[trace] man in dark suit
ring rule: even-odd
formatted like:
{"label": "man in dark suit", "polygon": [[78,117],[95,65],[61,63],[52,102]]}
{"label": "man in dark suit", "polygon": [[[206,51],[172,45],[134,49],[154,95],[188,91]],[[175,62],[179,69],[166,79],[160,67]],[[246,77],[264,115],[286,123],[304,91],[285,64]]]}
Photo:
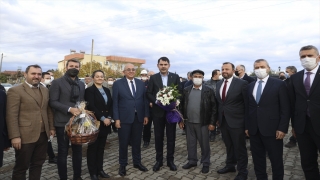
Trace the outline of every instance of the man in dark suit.
{"label": "man in dark suit", "polygon": [[141,164],[141,140],[143,125],[146,125],[148,122],[149,110],[149,103],[146,97],[146,90],[144,82],[140,80],[134,78],[135,72],[135,68],[133,64],[127,64],[124,68],[123,74],[124,72],[125,77],[119,80],[114,82],[113,87],[113,92],[112,96],[113,100],[113,117],[115,120],[115,124],[118,129],[119,145],[119,165],[120,163],[119,174],[121,176],[126,176],[126,167],[128,163],[128,148],[129,140],[131,143],[134,168],[137,168],[141,171],[148,171],[148,169]]}
{"label": "man in dark suit", "polygon": [[[80,62],[75,59],[69,59],[66,64],[66,71],[65,75],[58,79],[52,81],[50,89],[50,103],[51,107],[55,110],[54,117],[54,125],[56,128],[57,139],[58,145],[58,172],[60,179],[67,179],[67,158],[69,146],[69,139],[65,132],[65,126],[73,115],[78,115],[81,113],[79,109],[75,107],[76,102],[84,100],[85,84],[79,80],[78,75],[80,67]],[[81,179],[82,153],[82,145],[71,145],[72,149],[72,158],[74,174],[72,178],[76,180]]]}
{"label": "man in dark suit", "polygon": [[250,138],[250,143],[255,173],[258,180],[267,180],[268,176],[266,172],[266,151],[268,152],[272,167],[272,179],[277,180],[282,180],[284,176],[283,156],[283,139],[288,130],[290,115],[290,105],[287,87],[285,82],[275,78],[269,77],[270,68],[268,62],[263,59],[259,59],[254,62],[255,73],[258,79],[256,82],[248,85],[248,104],[246,122],[246,133]]}
{"label": "man in dark suit", "polygon": [[247,169],[248,159],[246,146],[245,139],[245,109],[247,105],[247,82],[233,77],[234,71],[234,66],[231,62],[223,63],[222,70],[221,69],[224,80],[217,83],[216,92],[216,96],[218,104],[218,116],[219,124],[221,128],[221,132],[223,135],[223,139],[226,146],[227,151],[227,155],[226,166],[222,169],[218,170],[218,174],[222,174],[230,172],[236,172],[235,165],[237,165],[238,174],[235,180],[247,179],[247,175],[248,173]]}
{"label": "man in dark suit", "polygon": [[174,151],[175,147],[176,127],[176,123],[171,123],[167,122],[166,118],[166,114],[164,110],[156,104],[156,95],[159,91],[159,90],[165,86],[176,85],[178,86],[178,89],[180,89],[179,84],[180,86],[180,80],[178,75],[171,73],[168,70],[170,66],[170,60],[166,57],[161,57],[158,61],[157,67],[158,67],[160,72],[150,77],[149,83],[147,89],[147,96],[150,102],[153,103],[152,108],[154,128],[155,141],[156,155],[156,163],[153,168],[153,171],[158,171],[163,164],[164,129],[166,128],[167,146],[167,165],[172,171],[176,171],[177,169],[174,163]]}
{"label": "man in dark suit", "polygon": [[254,81],[255,81],[254,78],[251,77],[247,75],[247,73],[245,71],[245,66],[243,65],[238,65],[237,67],[236,65],[235,75],[239,77],[239,78],[248,82],[248,84],[249,84]]}
{"label": "man in dark suit", "polygon": [[305,176],[307,180],[320,180],[317,158],[318,160],[318,152],[320,149],[320,120],[319,122],[320,116],[320,71],[319,64],[320,58],[318,49],[315,46],[309,45],[301,48],[299,54],[301,63],[304,69],[295,74],[290,77],[289,92],[292,108],[292,116],[291,116],[293,127],[293,134],[295,134],[299,143],[299,147],[301,159],[301,163]]}
{"label": "man in dark suit", "polygon": [[5,117],[6,119],[6,93],[0,90],[0,167],[2,167],[3,163],[3,152],[9,149],[11,146],[10,140],[8,139],[8,135],[6,122]]}

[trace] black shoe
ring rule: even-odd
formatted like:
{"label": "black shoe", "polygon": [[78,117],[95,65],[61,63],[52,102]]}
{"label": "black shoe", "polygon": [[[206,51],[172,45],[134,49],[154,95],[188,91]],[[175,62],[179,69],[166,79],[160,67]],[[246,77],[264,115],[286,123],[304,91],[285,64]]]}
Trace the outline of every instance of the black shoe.
{"label": "black shoe", "polygon": [[208,173],[209,171],[209,166],[203,166],[202,169],[202,171],[200,172],[204,173]]}
{"label": "black shoe", "polygon": [[162,168],[163,164],[164,163],[160,162],[157,161],[155,165],[153,167],[153,171],[155,171],[155,172],[159,170],[161,166]]}
{"label": "black shoe", "polygon": [[238,173],[234,180],[247,180],[247,175]]}
{"label": "black shoe", "polygon": [[186,131],[184,130],[183,129],[182,135],[186,135]]}
{"label": "black shoe", "polygon": [[120,166],[119,171],[119,175],[121,176],[125,176],[126,174],[126,166]]}
{"label": "black shoe", "polygon": [[148,169],[140,163],[141,164],[134,164],[134,168],[140,169],[139,170],[144,172],[148,171]]}
{"label": "black shoe", "polygon": [[214,142],[216,137],[215,135],[210,135],[210,142]]}
{"label": "black shoe", "polygon": [[217,171],[219,174],[224,174],[230,172],[236,172],[236,171],[235,167],[227,168],[229,167],[225,167]]}
{"label": "black shoe", "polygon": [[49,158],[48,163],[51,164],[57,164],[57,157],[53,157],[55,158]]}
{"label": "black shoe", "polygon": [[285,147],[290,148],[295,147],[296,146],[296,142],[292,141],[289,141],[286,145],[285,143]]}
{"label": "black shoe", "polygon": [[102,170],[102,171],[99,172],[98,175],[99,176],[103,178],[110,178],[110,176]]}
{"label": "black shoe", "polygon": [[173,163],[175,162],[170,161],[172,162],[167,162],[167,166],[169,167],[171,171],[176,171],[177,169],[175,164]]}
{"label": "black shoe", "polygon": [[184,169],[189,169],[193,167],[196,167],[198,165],[196,164],[192,164],[188,163],[183,166],[181,167]]}
{"label": "black shoe", "polygon": [[98,175],[90,175],[91,180],[99,180],[97,176]]}
{"label": "black shoe", "polygon": [[149,142],[145,141],[144,140],[143,148],[147,148],[149,146]]}

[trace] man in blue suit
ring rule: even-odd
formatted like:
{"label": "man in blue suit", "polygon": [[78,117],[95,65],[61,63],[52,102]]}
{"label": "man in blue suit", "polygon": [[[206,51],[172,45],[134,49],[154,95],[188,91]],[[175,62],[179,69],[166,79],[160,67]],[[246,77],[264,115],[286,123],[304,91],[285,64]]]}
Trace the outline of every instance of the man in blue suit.
{"label": "man in blue suit", "polygon": [[141,164],[141,138],[142,134],[143,126],[147,124],[149,115],[148,101],[146,97],[146,90],[144,82],[140,80],[134,78],[135,74],[135,68],[133,64],[127,64],[124,68],[123,74],[124,72],[125,77],[119,80],[114,82],[113,87],[113,92],[112,96],[113,100],[113,117],[115,120],[115,125],[118,129],[119,145],[119,165],[120,163],[119,174],[121,176],[126,176],[126,166],[128,163],[128,145],[130,141],[131,143],[134,168],[137,168],[141,171],[148,171],[148,169]]}
{"label": "man in blue suit", "polygon": [[288,130],[290,115],[290,104],[287,86],[285,82],[275,78],[269,77],[270,68],[268,62],[263,59],[259,59],[254,62],[254,70],[257,77],[257,81],[253,82],[248,85],[248,107],[246,113],[245,127],[246,127],[245,133],[250,137],[250,143],[255,173],[258,180],[267,180],[268,176],[266,172],[266,152],[267,150],[271,163],[273,180],[282,180],[284,176],[283,155],[283,139]]}

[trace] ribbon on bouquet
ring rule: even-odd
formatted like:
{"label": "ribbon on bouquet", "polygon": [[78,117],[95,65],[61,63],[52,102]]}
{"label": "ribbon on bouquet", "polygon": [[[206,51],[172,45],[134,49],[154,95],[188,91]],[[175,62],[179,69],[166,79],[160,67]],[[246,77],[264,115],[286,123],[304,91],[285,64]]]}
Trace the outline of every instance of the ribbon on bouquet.
{"label": "ribbon on bouquet", "polygon": [[176,102],[172,102],[168,105],[162,105],[162,103],[158,101],[157,105],[166,111],[166,118],[169,123],[178,123],[182,121],[183,120],[183,116],[182,115],[176,108]]}

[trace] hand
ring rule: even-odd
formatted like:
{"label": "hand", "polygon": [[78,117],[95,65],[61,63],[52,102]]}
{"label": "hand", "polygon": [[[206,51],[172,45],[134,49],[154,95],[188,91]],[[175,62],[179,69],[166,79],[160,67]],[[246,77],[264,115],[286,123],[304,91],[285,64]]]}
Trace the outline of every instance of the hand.
{"label": "hand", "polygon": [[144,120],[143,125],[149,124],[148,123],[148,117],[144,117]]}
{"label": "hand", "polygon": [[107,118],[105,118],[104,121],[103,121],[105,126],[109,126],[111,124],[111,120]]}
{"label": "hand", "polygon": [[121,128],[120,124],[120,120],[115,120],[115,127],[119,129]]}
{"label": "hand", "polygon": [[216,122],[217,127],[220,127],[219,121]]}
{"label": "hand", "polygon": [[149,106],[152,108],[153,104],[150,102]]}
{"label": "hand", "polygon": [[249,130],[245,130],[245,133],[247,137],[250,137],[248,131]]}
{"label": "hand", "polygon": [[77,108],[70,108],[70,111],[69,111],[72,115],[76,116],[80,114],[82,112]]}
{"label": "hand", "polygon": [[12,146],[16,149],[18,150],[21,149],[21,138],[19,137],[17,138],[13,138],[11,141]]}
{"label": "hand", "polygon": [[294,128],[292,128],[292,134],[296,139],[296,134],[294,130]]}
{"label": "hand", "polygon": [[214,126],[210,124],[209,126],[208,124],[208,130],[211,131],[215,130],[215,126]]}
{"label": "hand", "polygon": [[56,132],[54,131],[56,130],[50,130],[50,136],[54,137]]}
{"label": "hand", "polygon": [[182,129],[184,129],[184,123],[182,122],[179,123],[179,128]]}
{"label": "hand", "polygon": [[276,131],[276,139],[283,139],[285,137],[285,133],[284,133],[280,131]]}

